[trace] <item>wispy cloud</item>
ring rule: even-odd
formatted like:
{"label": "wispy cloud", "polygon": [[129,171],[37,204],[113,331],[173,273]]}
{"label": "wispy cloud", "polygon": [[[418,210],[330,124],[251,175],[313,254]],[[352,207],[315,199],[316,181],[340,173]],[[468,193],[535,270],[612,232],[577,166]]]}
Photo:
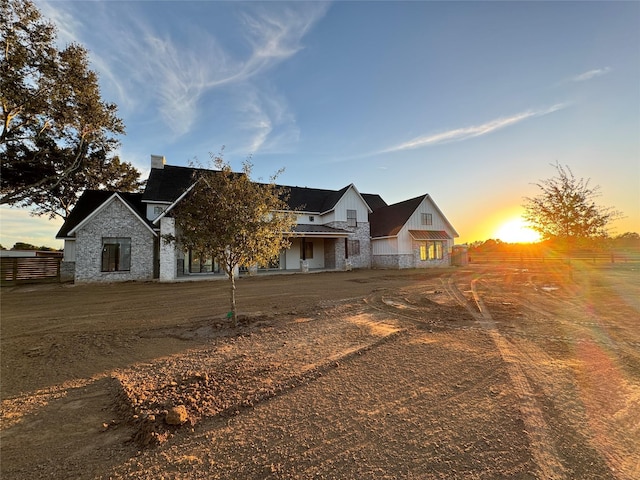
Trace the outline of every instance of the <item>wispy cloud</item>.
{"label": "wispy cloud", "polygon": [[[213,31],[193,24],[187,32],[180,32],[180,36],[161,30],[136,11],[134,6],[126,5],[119,9],[95,7],[91,9],[99,18],[94,23],[111,33],[104,36],[91,29],[92,22],[76,23],[71,14],[73,5],[50,2],[47,6],[47,15],[57,22],[65,22],[64,38],[92,44],[91,57],[102,77],[106,78],[120,97],[116,102],[133,111],[152,106],[157,112],[170,133],[178,137],[190,131],[201,113],[203,96],[218,89],[257,81],[259,74],[290,58],[303,48],[302,39],[327,10],[328,4],[311,3],[291,4],[274,4],[241,12],[236,18],[238,31],[242,33],[249,48],[243,56],[224,47]],[[252,122],[256,127],[255,145],[263,145],[270,132],[263,119],[269,112],[277,114],[279,108],[257,110],[257,117],[245,123],[245,127]],[[238,104],[235,109],[251,114],[244,104]],[[131,15],[122,15],[122,8],[132,8]],[[278,121],[269,117],[267,123]],[[259,140],[260,135],[266,135],[263,141]]]}
{"label": "wispy cloud", "polygon": [[241,148],[248,152],[268,152],[281,151],[299,139],[299,129],[286,99],[276,91],[270,88],[264,89],[252,89],[244,88],[242,92],[244,100],[238,112],[238,124],[241,128],[249,133],[249,144]]}
{"label": "wispy cloud", "polygon": [[501,129],[514,125],[530,118],[542,116],[552,113],[565,108],[568,104],[560,103],[545,109],[535,110],[529,110],[506,117],[502,117],[482,124],[448,130],[443,132],[424,135],[420,136],[408,141],[384,150],[378,153],[386,153],[398,151],[408,150],[430,146],[443,143],[454,142],[460,141],[489,134]]}
{"label": "wispy cloud", "polygon": [[[160,110],[165,122],[176,135],[187,133],[197,118],[200,99],[206,93],[225,86],[230,86],[249,82],[260,73],[291,57],[300,50],[302,38],[313,24],[324,14],[324,9],[316,8],[288,9],[279,12],[267,11],[251,14],[243,14],[241,19],[246,28],[247,40],[252,48],[248,58],[236,58],[221,47],[216,38],[207,32],[199,32],[187,48],[179,47],[170,39],[163,39],[149,31],[145,38],[146,44],[152,47],[145,76],[157,78],[160,84],[159,95],[161,101]],[[261,146],[270,132],[269,125],[275,119],[265,118],[266,110],[254,110],[257,116],[250,121],[256,125],[257,137],[255,146]],[[247,111],[245,104],[238,107]],[[279,108],[272,108],[276,113]]]}
{"label": "wispy cloud", "polygon": [[570,78],[569,81],[574,82],[581,82],[589,80],[593,78],[605,75],[611,72],[611,68],[607,66],[607,67],[596,69],[590,70]]}

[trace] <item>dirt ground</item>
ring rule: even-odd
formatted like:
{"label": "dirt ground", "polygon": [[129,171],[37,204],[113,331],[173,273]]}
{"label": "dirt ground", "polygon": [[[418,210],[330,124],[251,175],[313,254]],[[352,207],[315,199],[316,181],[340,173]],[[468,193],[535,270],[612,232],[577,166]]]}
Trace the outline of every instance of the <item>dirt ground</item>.
{"label": "dirt ground", "polygon": [[225,281],[174,283],[132,283],[94,286],[50,285],[6,287],[1,290],[1,378],[0,473],[3,479],[134,479],[399,478],[640,479],[640,278],[638,266],[547,265],[479,266],[431,271],[363,271],[243,278],[237,283],[241,325],[233,329],[226,318],[228,287]]}

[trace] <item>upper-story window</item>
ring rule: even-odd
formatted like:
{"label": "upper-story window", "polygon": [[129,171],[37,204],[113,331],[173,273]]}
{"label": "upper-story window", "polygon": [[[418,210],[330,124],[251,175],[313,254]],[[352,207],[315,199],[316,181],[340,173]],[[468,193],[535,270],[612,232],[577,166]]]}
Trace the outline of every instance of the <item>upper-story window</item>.
{"label": "upper-story window", "polygon": [[349,210],[348,208],[347,213],[347,225],[350,227],[356,227],[357,225],[357,210]]}
{"label": "upper-story window", "polygon": [[309,218],[309,222],[313,222],[315,221],[315,217],[312,215],[311,215],[307,218]]}
{"label": "upper-story window", "polygon": [[159,215],[163,213],[165,209],[164,207],[160,206],[154,206],[154,213],[155,215]]}
{"label": "upper-story window", "polygon": [[433,220],[432,215],[431,213],[422,213],[421,216],[421,224],[424,225],[431,225],[433,224]]}

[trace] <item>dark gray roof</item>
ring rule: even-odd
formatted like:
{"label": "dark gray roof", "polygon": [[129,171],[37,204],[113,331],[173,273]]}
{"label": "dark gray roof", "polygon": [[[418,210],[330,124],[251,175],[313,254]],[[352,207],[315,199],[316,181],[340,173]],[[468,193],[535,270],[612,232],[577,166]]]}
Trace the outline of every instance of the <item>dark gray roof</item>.
{"label": "dark gray roof", "polygon": [[387,206],[387,203],[383,200],[381,196],[377,194],[361,194],[363,198],[370,207],[373,212],[379,209]]}
{"label": "dark gray roof", "polygon": [[56,238],[65,238],[69,236],[69,232],[74,228],[116,193],[140,216],[143,221],[152,226],[146,219],[146,206],[142,201],[143,194],[139,193],[133,193],[97,190],[86,190],[80,197],[69,216],[64,223],[56,235]]}
{"label": "dark gray roof", "polygon": [[345,193],[349,186],[345,187],[339,191],[331,190],[302,187],[296,187],[284,186],[289,192],[289,197],[288,204],[292,210],[301,210],[309,212],[315,212],[322,213],[331,210]]}
{"label": "dark gray roof", "polygon": [[[152,168],[143,193],[137,194],[117,192],[147,224],[145,202],[160,202],[171,203],[178,199],[195,181],[197,172],[203,170],[195,168],[166,165],[162,168]],[[333,190],[291,186],[283,186],[289,193],[288,205],[293,210],[322,213],[332,210],[349,188],[350,184],[339,190]],[[116,192],[106,191],[88,190],[83,193],[76,205],[56,236],[66,238],[69,232]],[[378,194],[361,194],[364,200],[374,212],[388,206]]]}
{"label": "dark gray roof", "polygon": [[[146,202],[172,202],[179,198],[194,182],[198,169],[187,167],[181,167],[166,165],[161,169],[151,169],[142,200]],[[300,210],[321,213],[331,210],[349,188],[349,185],[339,190],[333,190],[291,186],[282,186],[289,191],[288,205],[293,210]],[[362,196],[373,210],[387,205],[379,195],[366,194]]]}
{"label": "dark gray roof", "polygon": [[176,200],[189,187],[194,183],[197,169],[188,167],[182,167],[166,165],[162,169],[152,168],[142,197],[143,201],[169,202],[170,203]]}
{"label": "dark gray roof", "polygon": [[426,196],[422,195],[408,200],[384,207],[378,209],[369,215],[370,228],[372,237],[396,236],[401,229]]}

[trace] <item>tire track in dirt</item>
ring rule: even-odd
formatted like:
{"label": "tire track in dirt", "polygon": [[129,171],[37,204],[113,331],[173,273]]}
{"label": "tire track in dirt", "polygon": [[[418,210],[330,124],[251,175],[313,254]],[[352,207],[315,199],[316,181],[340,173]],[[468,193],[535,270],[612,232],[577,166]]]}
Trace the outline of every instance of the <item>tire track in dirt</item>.
{"label": "tire track in dirt", "polygon": [[455,283],[453,277],[449,277],[448,281],[443,283],[446,291],[472,314],[472,315],[489,334],[497,348],[503,360],[519,401],[519,406],[530,443],[532,456],[539,469],[542,478],[555,479],[566,478],[566,471],[559,460],[559,456],[551,440],[550,430],[545,420],[541,409],[535,399],[533,391],[521,366],[517,349],[505,338],[498,331],[494,320],[482,301],[477,289],[478,278],[471,279],[471,291],[477,310],[472,307],[470,301],[466,299]]}

